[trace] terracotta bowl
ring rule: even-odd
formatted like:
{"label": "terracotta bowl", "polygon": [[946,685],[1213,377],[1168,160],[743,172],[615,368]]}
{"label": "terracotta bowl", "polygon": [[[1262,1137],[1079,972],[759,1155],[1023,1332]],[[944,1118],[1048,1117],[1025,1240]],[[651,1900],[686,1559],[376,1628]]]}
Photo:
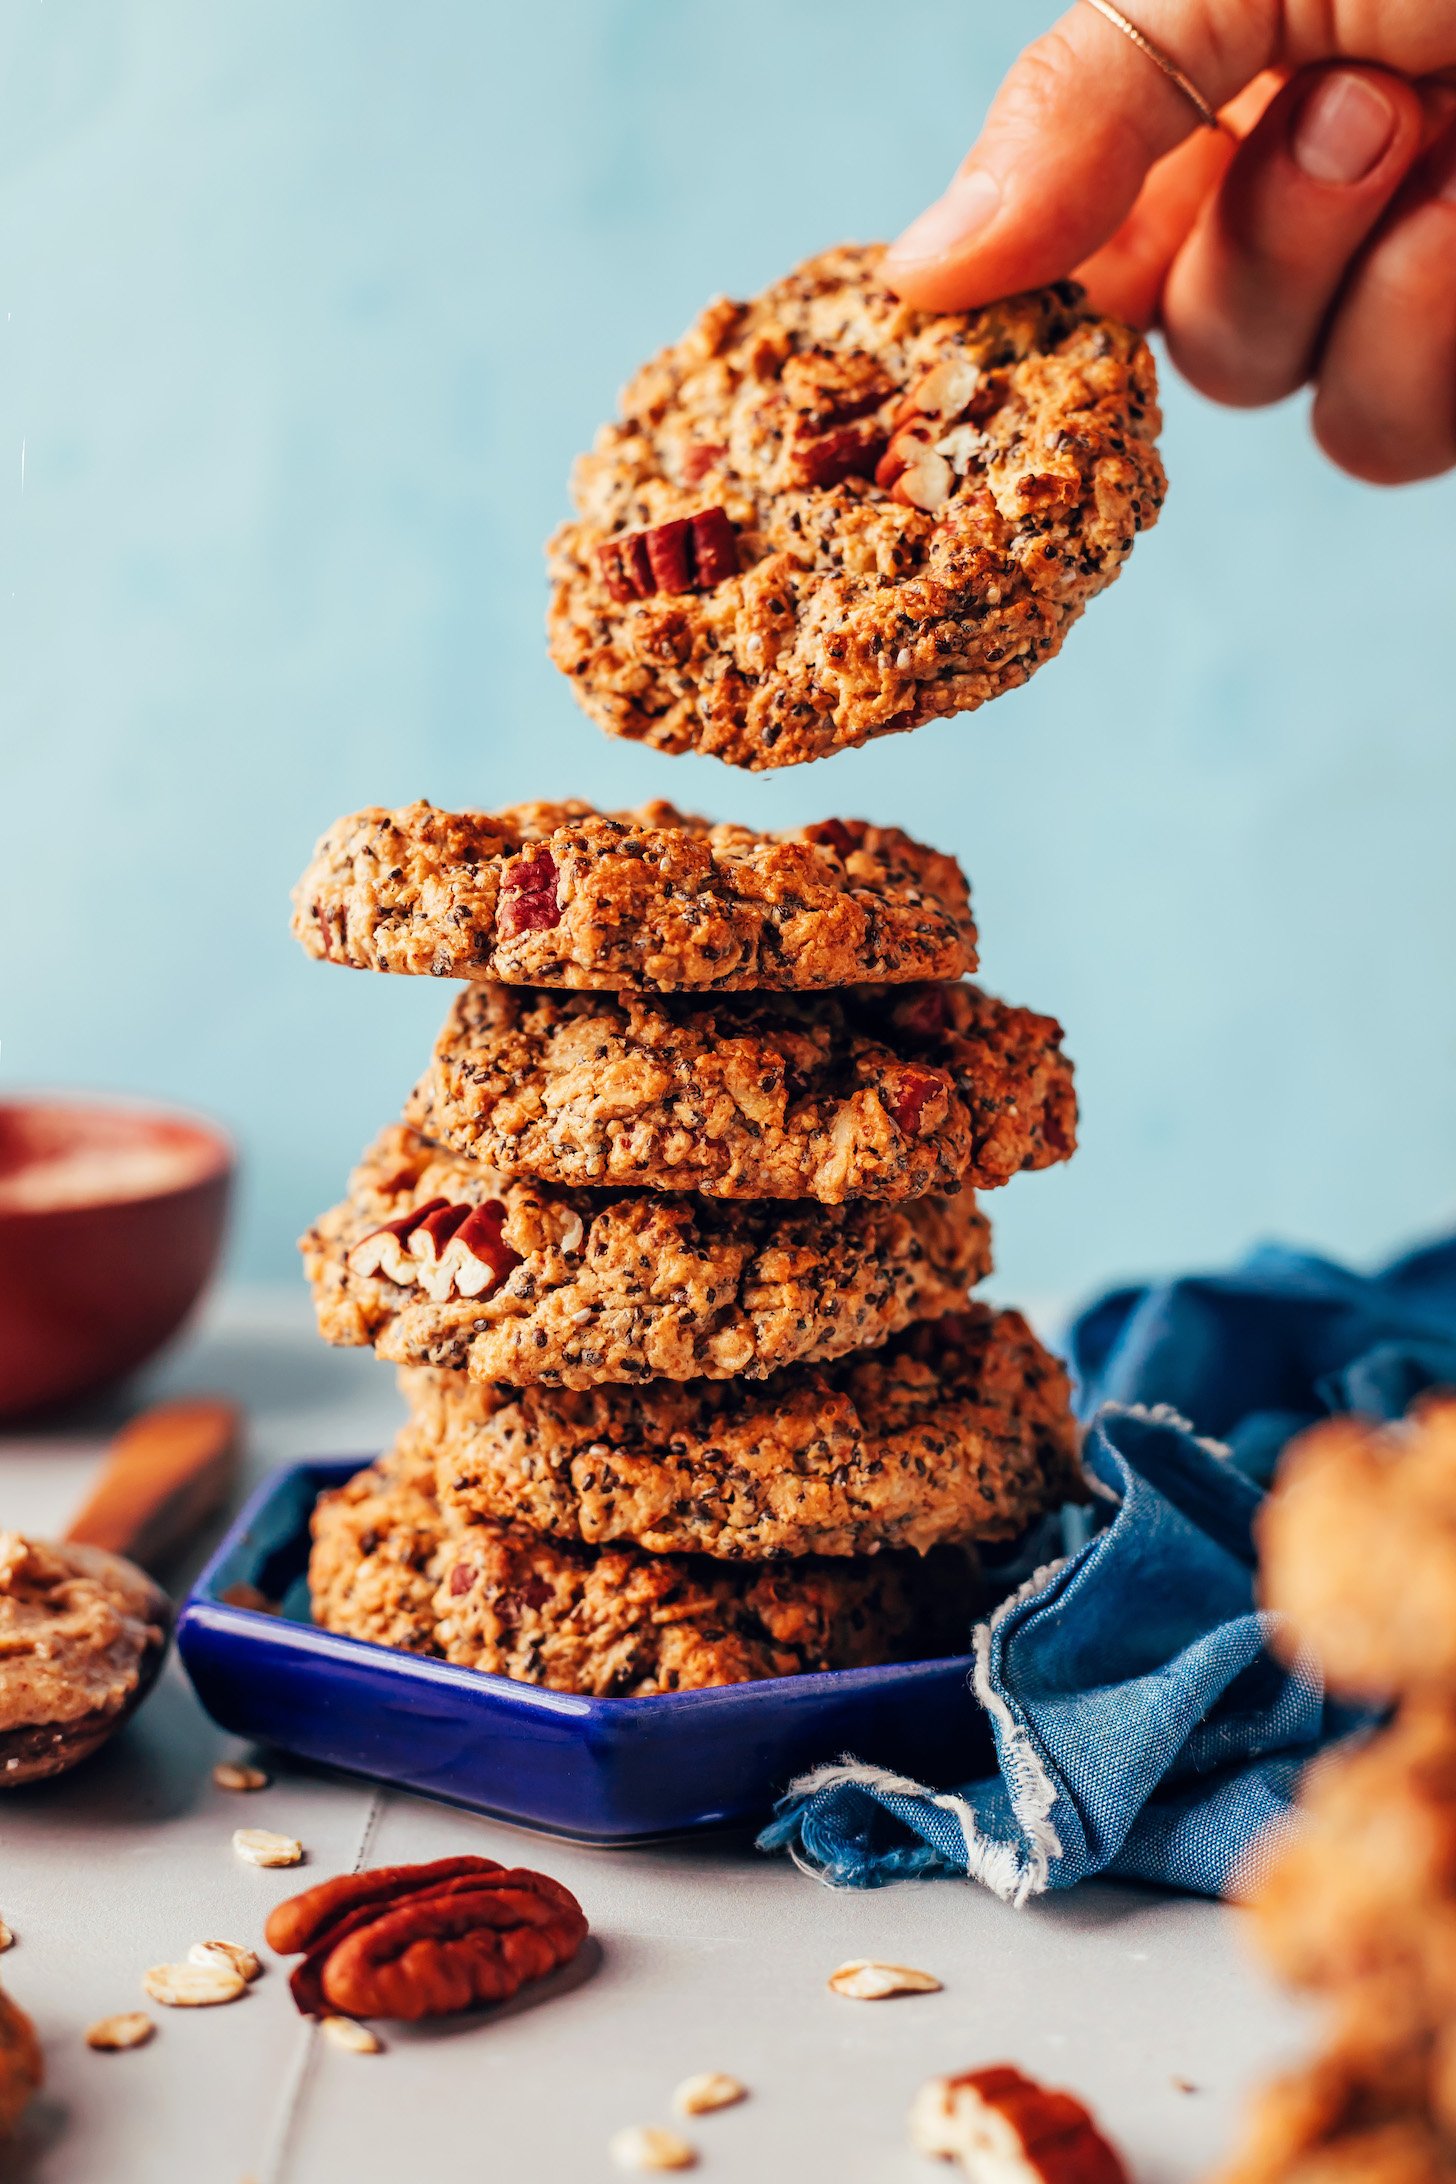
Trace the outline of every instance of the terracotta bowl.
{"label": "terracotta bowl", "polygon": [[0,1418],[8,1418],[99,1389],[139,1366],[174,1332],[198,1298],[215,1266],[223,1235],[233,1164],[232,1146],[219,1130],[196,1118],[138,1105],[40,1098],[0,1103]]}

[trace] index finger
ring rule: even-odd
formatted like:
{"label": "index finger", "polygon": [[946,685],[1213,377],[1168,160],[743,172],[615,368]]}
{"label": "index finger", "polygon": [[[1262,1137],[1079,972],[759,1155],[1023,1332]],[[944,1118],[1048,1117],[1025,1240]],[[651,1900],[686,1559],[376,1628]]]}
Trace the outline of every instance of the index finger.
{"label": "index finger", "polygon": [[[1197,108],[1153,59],[1091,6],[1078,3],[1019,57],[992,105],[983,132],[945,194],[897,240],[882,265],[882,278],[908,302],[925,310],[962,309],[1061,277],[1100,248],[1122,226],[1151,167],[1202,124]],[[1276,57],[1282,41],[1280,0],[1140,0],[1137,23],[1215,108],[1227,102]]]}

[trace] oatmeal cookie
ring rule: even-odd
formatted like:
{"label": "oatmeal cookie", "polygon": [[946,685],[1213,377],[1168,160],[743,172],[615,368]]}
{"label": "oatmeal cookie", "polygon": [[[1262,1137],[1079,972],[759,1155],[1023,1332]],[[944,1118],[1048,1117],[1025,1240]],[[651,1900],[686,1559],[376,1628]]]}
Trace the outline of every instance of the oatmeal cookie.
{"label": "oatmeal cookie", "polygon": [[1456,1398],[1428,1398],[1405,1419],[1384,1428],[1348,1415],[1332,1419],[1299,1436],[1286,1453],[1257,1525],[1264,1603],[1287,1616],[1293,1641],[1313,1645],[1333,1686],[1355,1696],[1379,1697],[1428,1685],[1456,1686]]}
{"label": "oatmeal cookie", "polygon": [[1077,1471],[1067,1376],[1016,1315],[972,1304],[961,1314],[911,1328],[882,1347],[826,1365],[791,1366],[762,1381],[659,1381],[644,1389],[520,1390],[426,1368],[400,1374],[412,1415],[396,1447],[412,1464],[434,1461],[437,1497],[454,1530],[479,1519],[517,1519],[552,1537],[593,1542],[629,1541],[655,1553],[703,1552],[721,1559],[867,1555],[890,1547],[925,1551],[938,1541],[1011,1539],[1051,1506],[1086,1496]]}
{"label": "oatmeal cookie", "polygon": [[1139,531],[1154,523],[1164,494],[1154,363],[1145,341],[1125,324],[1093,314],[1072,282],[947,316],[913,311],[878,283],[882,246],[843,246],[811,260],[749,304],[714,300],[685,337],[640,370],[622,394],[622,422],[605,427],[573,475],[577,516],[551,542],[550,650],[589,714],[607,731],[674,753],[695,748],[749,769],[785,767],[976,706],[1023,682],[1056,651],[1089,599],[1115,578]]}
{"label": "oatmeal cookie", "polygon": [[432,1604],[442,1575],[441,1522],[434,1491],[435,1463],[397,1445],[385,1459],[320,1497],[311,1519],[312,1548],[308,1572],[314,1620],[325,1627],[425,1655],[439,1655]]}
{"label": "oatmeal cookie", "polygon": [[[397,1628],[404,1648],[558,1690],[602,1696],[637,1696],[963,1651],[980,1598],[975,1565],[968,1551],[945,1546],[926,1556],[884,1554],[867,1561],[806,1560],[761,1569],[690,1556],[653,1556],[628,1547],[597,1548],[548,1540],[524,1525],[482,1520],[458,1535],[437,1529],[440,1583],[433,1599],[434,1629],[418,1620],[412,1572],[386,1570],[376,1595],[353,1570],[371,1558],[371,1540],[390,1527],[386,1486],[379,1524],[362,1531],[350,1521],[343,1490],[318,1505],[311,1575],[315,1620],[325,1628],[379,1641],[383,1627]],[[413,1498],[399,1520],[410,1534],[418,1524]],[[377,1499],[376,1482],[366,1473],[362,1499]],[[392,1618],[386,1604],[395,1586],[401,1606]]]}
{"label": "oatmeal cookie", "polygon": [[341,819],[322,839],[293,896],[295,935],[310,955],[357,968],[519,984],[631,991],[816,989],[860,982],[955,978],[976,967],[975,937],[966,882],[955,860],[888,828],[837,819],[775,835],[697,819],[659,801],[635,812],[604,815],[576,800],[520,805],[495,814],[442,812],[422,801],[394,813],[377,807]]}
{"label": "oatmeal cookie", "polygon": [[[1311,1770],[1300,1793],[1304,1825],[1278,1855],[1252,1897],[1253,1924],[1266,1956],[1284,1981],[1332,1998],[1345,2011],[1393,2025],[1402,2013],[1389,2002],[1396,1993],[1409,1997],[1419,2022],[1456,2022],[1456,1697],[1407,1700],[1391,1727],[1362,1744],[1326,1759]],[[1370,1992],[1382,1998],[1378,2011],[1363,2007]]]}
{"label": "oatmeal cookie", "polygon": [[1059,1024],[960,984],[900,987],[864,986],[830,994],[681,997],[586,994],[475,983],[460,994],[405,1115],[424,1135],[505,1171],[576,1186],[622,1184],[731,1198],[910,1199],[931,1190],[998,1186],[1018,1172],[1069,1158],[1075,1146],[1076,1100]]}
{"label": "oatmeal cookie", "polygon": [[1351,2053],[1338,2049],[1261,2089],[1236,2157],[1215,2173],[1213,2184],[1456,2184],[1456,2112],[1439,2098],[1443,2064],[1434,2043],[1428,2040],[1399,2055]]}
{"label": "oatmeal cookie", "polygon": [[404,1125],[383,1132],[351,1179],[349,1196],[300,1241],[323,1336],[335,1345],[367,1345],[395,1363],[439,1365],[493,1381],[584,1389],[606,1381],[764,1376],[796,1360],[834,1357],[877,1342],[910,1322],[953,1311],[990,1268],[989,1229],[971,1194],[825,1208],[810,1201],[725,1201],[652,1192],[583,1191],[508,1176],[432,1145]]}

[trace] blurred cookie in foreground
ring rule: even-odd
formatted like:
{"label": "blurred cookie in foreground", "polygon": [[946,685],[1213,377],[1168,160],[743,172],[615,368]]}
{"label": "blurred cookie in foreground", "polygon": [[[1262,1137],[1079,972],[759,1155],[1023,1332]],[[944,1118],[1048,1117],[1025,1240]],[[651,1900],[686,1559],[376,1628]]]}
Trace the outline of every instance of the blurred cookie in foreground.
{"label": "blurred cookie in foreground", "polygon": [[908,1199],[932,1190],[998,1187],[1016,1173],[1068,1159],[1075,1148],[1076,1099],[1058,1024],[961,983],[850,987],[834,993],[673,996],[562,992],[485,983],[460,993],[405,1117],[427,1137],[499,1169],[568,1184],[619,1184],[732,1198]]}
{"label": "blurred cookie in foreground", "polygon": [[1153,357],[1139,333],[1091,311],[1070,281],[946,316],[913,311],[879,283],[883,247],[844,245],[811,259],[750,303],[714,300],[686,336],[641,368],[622,393],[620,422],[604,427],[572,478],[577,515],[551,543],[550,651],[586,710],[607,731],[674,753],[697,749],[753,770],[791,765],[984,704],[1052,658],[1090,598],[1114,580],[1138,533],[1155,522],[1166,486],[1155,443],[1160,424]]}
{"label": "blurred cookie in foreground", "polygon": [[797,1360],[837,1356],[878,1341],[910,1322],[952,1312],[990,1268],[989,1229],[971,1194],[830,1207],[811,1201],[728,1201],[650,1192],[582,1191],[505,1175],[431,1145],[405,1126],[384,1130],[351,1178],[349,1198],[321,1218],[301,1242],[322,1334],[339,1346],[368,1346],[395,1363],[441,1365],[486,1380],[567,1387],[741,1374],[756,1379]]}
{"label": "blurred cookie in foreground", "polygon": [[[974,1558],[967,1549],[939,1547],[926,1556],[888,1553],[859,1559],[811,1558],[765,1565],[724,1563],[703,1556],[653,1555],[631,1547],[574,1545],[544,1537],[524,1523],[483,1520],[455,1533],[440,1525],[431,1627],[420,1621],[410,1650],[553,1689],[607,1697],[641,1696],[965,1651],[981,1592]],[[371,1531],[360,1534],[349,1488],[321,1497],[314,1513],[310,1582],[316,1623],[352,1636],[379,1638],[378,1603],[364,1605],[353,1570],[372,1555],[371,1537],[399,1488],[365,1477],[359,1498],[380,1497]],[[416,1622],[415,1596],[403,1571],[397,1581],[411,1601],[405,1620]],[[410,1498],[404,1522],[415,1530],[419,1511]]]}
{"label": "blurred cookie in foreground", "polygon": [[170,1602],[150,1578],[123,1557],[77,1543],[47,1544],[0,1530],[0,1789],[15,1787],[62,1772],[88,1756],[142,1703],[162,1665],[172,1618]]}
{"label": "blurred cookie in foreground", "polygon": [[1423,1400],[1408,1417],[1383,1427],[1346,1415],[1309,1430],[1290,1446],[1257,1524],[1264,1601],[1286,1617],[1296,1640],[1313,1646],[1333,1686],[1352,1695],[1376,1698],[1425,1685],[1456,1686],[1456,1395]]}
{"label": "blurred cookie in foreground", "polygon": [[655,1553],[705,1552],[726,1560],[866,1554],[888,1546],[927,1550],[939,1541],[1008,1540],[1062,1501],[1082,1497],[1067,1377],[1017,1314],[969,1304],[960,1314],[912,1327],[883,1346],[830,1364],[792,1366],[763,1381],[658,1381],[645,1388],[601,1387],[579,1392],[482,1384],[460,1374],[414,1370],[400,1375],[412,1416],[396,1444],[396,1461],[421,1469],[433,1456],[438,1502],[457,1531],[483,1518],[516,1518],[553,1537],[599,1544],[626,1540]]}
{"label": "blurred cookie in foreground", "polygon": [[965,878],[954,860],[893,829],[838,818],[778,834],[709,823],[659,801],[636,812],[602,814],[579,800],[521,805],[496,813],[445,813],[422,801],[393,812],[377,806],[341,819],[323,836],[293,895],[293,933],[309,955],[355,968],[531,985],[632,991],[817,989],[862,982],[956,978],[976,967],[976,939]]}
{"label": "blurred cookie in foreground", "polygon": [[1282,1648],[1313,1647],[1336,1695],[1400,1700],[1392,1723],[1317,1759],[1301,1785],[1299,1827],[1259,1846],[1259,1872],[1248,1891],[1253,1929],[1267,1958],[1286,1981],[1322,2001],[1330,2023],[1318,2058],[1262,2090],[1224,2184],[1452,2184],[1456,2177],[1456,1588],[1451,1527],[1456,1510],[1456,1400],[1430,1396],[1394,1425],[1340,1416],[1303,1433],[1287,1450],[1259,1523],[1264,1603],[1287,1619]]}

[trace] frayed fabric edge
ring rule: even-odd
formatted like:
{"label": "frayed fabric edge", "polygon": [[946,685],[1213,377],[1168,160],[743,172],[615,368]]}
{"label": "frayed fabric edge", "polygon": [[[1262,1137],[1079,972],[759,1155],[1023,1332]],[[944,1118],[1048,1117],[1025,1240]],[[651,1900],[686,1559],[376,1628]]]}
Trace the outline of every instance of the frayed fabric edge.
{"label": "frayed fabric edge", "polygon": [[1046,1891],[1051,1860],[1062,1855],[1061,1840],[1050,1818],[1058,1792],[1041,1761],[1029,1733],[990,1681],[990,1657],[993,1639],[1010,1615],[1046,1589],[1068,1564],[1063,1557],[1040,1569],[973,1632],[973,1690],[998,1729],[1002,1764],[1013,1812],[1028,1846],[1024,1857],[1011,1853],[1017,1876],[1011,1889],[1001,1888],[984,1873],[973,1874],[1019,1910],[1030,1897]]}
{"label": "frayed fabric edge", "polygon": [[[805,1798],[840,1787],[860,1787],[885,1798],[897,1796],[931,1804],[954,1818],[962,1834],[965,1873],[1017,1910],[1047,1888],[1050,1860],[1061,1855],[1061,1841],[1049,1817],[1058,1796],[1028,1733],[990,1682],[989,1661],[993,1636],[1011,1613],[1044,1590],[1066,1566],[1066,1557],[1042,1567],[973,1631],[973,1690],[997,1726],[1002,1742],[1002,1764],[1014,1815],[1027,1843],[1024,1853],[1013,1843],[992,1841],[982,1833],[970,1803],[951,1792],[936,1792],[923,1784],[843,1755],[839,1762],[822,1765],[791,1781],[784,1796]],[[790,1855],[797,1868],[829,1887],[840,1887],[833,1874],[790,1844]]]}
{"label": "frayed fabric edge", "polygon": [[1103,1411],[1159,1427],[1170,1427],[1186,1435],[1207,1454],[1223,1462],[1231,1460],[1232,1452],[1230,1445],[1212,1437],[1199,1435],[1190,1421],[1172,1405],[1160,1403],[1149,1406],[1141,1403],[1126,1404],[1109,1401],[1100,1406],[1089,1423],[1089,1431]]}

